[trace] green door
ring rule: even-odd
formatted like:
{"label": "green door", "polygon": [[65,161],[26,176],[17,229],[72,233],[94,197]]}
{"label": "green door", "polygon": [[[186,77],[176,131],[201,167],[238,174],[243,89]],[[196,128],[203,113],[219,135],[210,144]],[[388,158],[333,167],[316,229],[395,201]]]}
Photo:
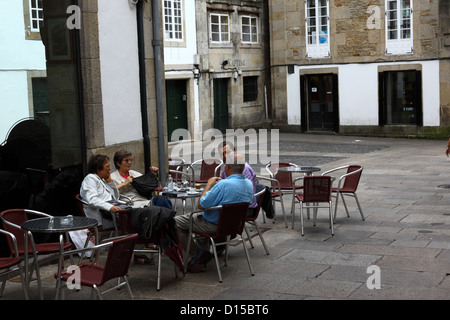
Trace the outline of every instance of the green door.
{"label": "green door", "polygon": [[226,133],[226,129],[228,129],[228,89],[227,85],[228,83],[228,79],[214,79],[214,128],[220,130],[224,134]]}
{"label": "green door", "polygon": [[41,77],[36,77],[31,79],[32,81],[33,104],[34,110],[34,118],[41,120],[49,126],[50,126],[49,119],[49,110],[48,97],[47,82],[47,78]]}
{"label": "green door", "polygon": [[[171,137],[174,130],[182,128],[188,130],[187,113],[187,103],[186,84],[186,80],[166,80],[166,92],[167,114],[168,136],[168,140],[171,141]],[[175,139],[178,140],[178,137]]]}

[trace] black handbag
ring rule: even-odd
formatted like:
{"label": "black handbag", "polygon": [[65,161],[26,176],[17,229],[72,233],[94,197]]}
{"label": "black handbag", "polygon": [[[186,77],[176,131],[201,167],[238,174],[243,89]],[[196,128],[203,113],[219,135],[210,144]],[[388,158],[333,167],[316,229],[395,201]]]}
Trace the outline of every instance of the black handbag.
{"label": "black handbag", "polygon": [[159,184],[157,177],[150,171],[150,172],[135,178],[133,178],[132,186],[134,187],[139,194],[147,198],[151,197],[154,190],[156,188],[160,185]]}

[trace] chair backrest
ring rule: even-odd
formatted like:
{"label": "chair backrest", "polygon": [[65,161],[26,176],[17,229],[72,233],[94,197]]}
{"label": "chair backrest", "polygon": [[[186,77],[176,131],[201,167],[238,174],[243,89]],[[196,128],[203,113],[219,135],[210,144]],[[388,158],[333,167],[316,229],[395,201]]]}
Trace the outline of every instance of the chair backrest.
{"label": "chair backrest", "polygon": [[80,212],[83,217],[85,217],[86,216],[84,210],[83,206],[83,202],[81,198],[80,194],[77,194],[75,197],[76,201],[77,201]]}
{"label": "chair backrest", "polygon": [[256,199],[257,203],[257,207],[254,208],[253,213],[251,217],[247,217],[247,220],[256,220],[258,217],[259,213],[261,209],[262,203],[263,203],[266,192],[266,188],[263,188],[263,189],[256,193],[254,195]]}
{"label": "chair backrest", "polygon": [[277,179],[280,184],[280,188],[283,189],[292,189],[293,187],[292,178],[292,174],[293,173],[289,172],[278,171],[278,168],[283,167],[296,166],[295,164],[286,162],[273,162],[275,163],[270,163],[266,166],[266,170],[270,172],[271,177]]}
{"label": "chair backrest", "polygon": [[[28,216],[25,209],[9,209],[0,213],[3,229],[11,233],[15,236],[17,243],[17,247],[20,252],[24,252],[25,242],[24,235],[24,231],[16,227],[10,225],[5,222],[9,222],[19,226],[24,222],[28,220]],[[9,236],[7,239],[8,246],[12,254],[15,254],[14,245],[12,240]],[[31,253],[31,241],[29,247]]]}
{"label": "chair backrest", "polygon": [[132,234],[125,237],[112,240],[113,244],[108,250],[108,253],[104,268],[102,283],[114,278],[121,277],[127,275],[130,263],[132,257],[138,234]]}
{"label": "chair backrest", "polygon": [[[17,240],[14,234],[0,228],[0,234],[12,242],[14,250],[12,250],[10,251],[15,253],[8,258],[0,257],[0,269],[7,268],[9,267],[4,264],[8,264],[9,263],[8,260],[15,258],[19,258],[19,256],[17,246]],[[19,262],[21,261],[20,259]]]}
{"label": "chair backrest", "polygon": [[235,203],[233,204],[228,204],[222,205],[217,226],[216,237],[225,237],[229,235],[238,234],[242,234],[245,224],[245,219],[247,214],[249,203]]}
{"label": "chair backrest", "polygon": [[200,179],[205,180],[215,176],[220,176],[220,169],[216,167],[218,167],[224,162],[220,159],[216,158],[206,158],[202,160],[201,164]]}
{"label": "chair backrest", "polygon": [[[43,217],[48,217],[49,215],[41,212],[27,209],[9,209],[0,213],[0,216],[2,221],[3,229],[13,234],[16,238],[18,250],[20,254],[24,253],[25,246],[24,231],[20,227],[22,223],[29,220],[30,216]],[[10,238],[7,239],[8,246],[12,254],[15,254],[14,245]],[[32,249],[31,240],[29,237],[29,243],[28,247],[29,253],[33,253]]]}
{"label": "chair backrest", "polygon": [[[171,175],[174,181],[181,181],[182,177],[180,174],[173,172],[170,171],[171,170],[180,171],[178,172],[183,172],[183,166],[177,165],[169,165],[169,171]],[[186,161],[182,158],[177,158],[173,157],[175,158],[168,158],[168,161],[179,161],[183,163]]]}
{"label": "chair backrest", "polygon": [[347,170],[347,174],[355,171],[360,170],[359,171],[353,174],[346,176],[345,179],[344,183],[341,187],[341,190],[347,192],[355,192],[358,186],[362,172],[363,167],[359,165],[349,165],[348,169]]}
{"label": "chair backrest", "polygon": [[274,176],[278,170],[279,167],[295,166],[296,165],[291,163],[285,162],[270,162],[270,163],[266,165],[266,169],[271,176],[271,177],[275,177]]}
{"label": "chair backrest", "polygon": [[305,176],[304,181],[303,202],[327,202],[331,201],[331,192],[332,182],[330,176]]}

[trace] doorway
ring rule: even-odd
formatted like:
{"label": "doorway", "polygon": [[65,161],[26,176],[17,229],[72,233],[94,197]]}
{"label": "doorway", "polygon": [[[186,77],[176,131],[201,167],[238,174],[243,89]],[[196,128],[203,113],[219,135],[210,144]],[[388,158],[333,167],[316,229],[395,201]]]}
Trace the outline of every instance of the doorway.
{"label": "doorway", "polygon": [[[187,97],[186,80],[166,80],[166,92],[167,114],[167,118],[168,138],[171,142],[172,133],[177,129],[188,129],[187,112]],[[179,140],[178,136],[175,140]]]}
{"label": "doorway", "polygon": [[220,130],[224,134],[226,133],[226,129],[228,129],[228,125],[229,121],[228,116],[228,81],[227,77],[222,79],[214,79],[213,85],[214,87],[214,128]]}
{"label": "doorway", "polygon": [[302,131],[329,131],[338,132],[339,127],[338,106],[337,74],[314,74],[301,76],[302,100]]}
{"label": "doorway", "polygon": [[422,95],[421,94],[422,90],[421,71],[417,70],[407,70],[403,71],[386,71],[379,74],[379,93],[380,109],[379,113],[380,125],[415,125],[419,126],[423,125]]}

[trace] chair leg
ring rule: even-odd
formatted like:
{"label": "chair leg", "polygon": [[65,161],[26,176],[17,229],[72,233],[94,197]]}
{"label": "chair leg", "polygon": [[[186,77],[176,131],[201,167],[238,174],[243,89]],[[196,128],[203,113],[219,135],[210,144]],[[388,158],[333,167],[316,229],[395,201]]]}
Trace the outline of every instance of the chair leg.
{"label": "chair leg", "polygon": [[[313,211],[314,209],[313,214],[313,226],[316,226],[316,222],[317,216],[318,208],[314,208]],[[308,206],[310,205],[308,204],[307,204]],[[310,208],[306,209],[309,210],[309,209]]]}
{"label": "chair leg", "polygon": [[334,235],[333,219],[332,214],[332,203],[330,200],[329,205],[329,218],[331,230],[331,234]]}
{"label": "chair leg", "polygon": [[24,272],[23,267],[20,263],[19,268],[19,275],[21,280],[22,286],[26,300],[29,300],[29,296],[25,286],[26,278]]}
{"label": "chair leg", "polygon": [[162,247],[158,246],[158,258],[157,275],[157,291],[160,291],[161,271],[161,255],[162,257],[161,248]]}
{"label": "chair leg", "polygon": [[347,215],[347,217],[350,217],[348,209],[344,198],[344,194],[343,193],[339,194],[341,195],[341,198]]}
{"label": "chair leg", "polygon": [[355,192],[353,195],[354,196],[359,210],[363,221],[365,221],[365,217],[364,217],[360,203],[356,194]]}
{"label": "chair leg", "polygon": [[[38,286],[39,293],[40,295],[40,299],[43,300],[43,294],[41,280],[40,273],[39,262],[36,254],[34,253],[33,261],[35,272],[36,270],[36,275]],[[30,282],[31,282],[33,271],[33,267],[32,265],[30,272],[29,281],[27,285],[29,287]]]}
{"label": "chair leg", "polygon": [[335,203],[334,216],[333,221],[335,224],[337,214],[337,210],[339,197],[339,193],[337,193],[335,197],[336,199]]}
{"label": "chair leg", "polygon": [[256,222],[257,221],[254,221],[254,225],[256,229],[262,243],[267,255],[269,255],[269,251],[263,238],[258,225]]}
{"label": "chair leg", "polygon": [[[295,206],[292,214],[291,217],[291,228],[294,229],[295,212]],[[301,207],[302,205],[300,201],[300,203],[300,210],[301,212]]]}
{"label": "chair leg", "polygon": [[130,286],[128,280],[127,276],[125,274],[124,279],[126,283],[127,291],[130,298],[130,300],[134,300]]}
{"label": "chair leg", "polygon": [[280,201],[283,215],[285,223],[285,227],[288,228],[287,220],[286,219],[285,210],[284,206],[283,199],[282,195],[280,193]]}
{"label": "chair leg", "polygon": [[219,260],[218,258],[216,246],[213,239],[211,237],[210,240],[212,245],[214,257],[216,265],[218,275],[219,279],[219,281],[221,284],[223,280],[222,277],[219,264]]}
{"label": "chair leg", "polygon": [[94,291],[95,291],[93,287],[91,287],[90,300],[93,300],[94,295]]}
{"label": "chair leg", "polygon": [[301,235],[304,236],[304,227],[303,212],[303,204],[304,203],[300,202],[300,215],[301,231]]}
{"label": "chair leg", "polygon": [[94,284],[92,288],[95,290],[98,296],[99,300],[103,300],[102,294],[101,293],[98,287]]}
{"label": "chair leg", "polygon": [[248,240],[250,244],[252,249],[254,248],[253,242],[252,241],[248,230],[246,226],[244,226],[244,229],[246,233],[247,237]]}
{"label": "chair leg", "polygon": [[294,209],[295,199],[294,193],[292,196],[291,207],[291,212],[290,210],[291,214],[292,215],[295,208]]}
{"label": "chair leg", "polygon": [[187,267],[189,262],[189,258],[190,246],[192,239],[192,232],[190,232],[188,237],[187,246],[184,256],[184,273],[187,273]]}
{"label": "chair leg", "polygon": [[226,242],[227,241],[225,252],[224,265],[225,266],[227,266],[228,260],[229,244],[229,243],[231,236],[227,236]]}
{"label": "chair leg", "polygon": [[0,297],[4,296],[3,295],[4,289],[6,284],[7,278],[6,272],[5,274],[1,276],[2,280],[1,279],[0,281],[2,281],[2,284],[0,290]]}
{"label": "chair leg", "polygon": [[244,250],[246,256],[250,271],[252,276],[254,276],[254,271],[253,271],[251,263],[249,254],[247,248],[245,244],[245,242],[242,237],[242,233],[241,235],[241,239],[243,244]]}
{"label": "chair leg", "polygon": [[[274,214],[273,223],[275,224],[277,220],[276,215],[276,200],[274,199],[272,199],[272,205],[274,210]],[[263,217],[263,218],[265,222],[265,217]]]}

